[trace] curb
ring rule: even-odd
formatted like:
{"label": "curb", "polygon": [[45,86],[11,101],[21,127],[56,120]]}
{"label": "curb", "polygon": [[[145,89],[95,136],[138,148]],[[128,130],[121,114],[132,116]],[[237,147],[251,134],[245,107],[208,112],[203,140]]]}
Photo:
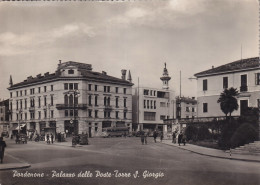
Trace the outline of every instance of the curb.
{"label": "curb", "polygon": [[[26,163],[22,164],[18,163],[9,163],[11,164],[6,164],[6,166],[1,167],[0,165],[0,171],[9,170],[20,169],[27,168],[31,167],[31,165]],[[3,165],[5,165],[4,163]]]}
{"label": "curb", "polygon": [[224,159],[235,160],[241,161],[252,162],[256,162],[260,163],[260,160],[248,159],[239,158],[227,157],[218,156],[214,155],[206,154],[198,152],[185,148],[184,148],[167,143],[163,142],[161,143],[171,146],[176,147],[183,150],[189,151],[193,153],[205,156],[213,157],[218,158]]}

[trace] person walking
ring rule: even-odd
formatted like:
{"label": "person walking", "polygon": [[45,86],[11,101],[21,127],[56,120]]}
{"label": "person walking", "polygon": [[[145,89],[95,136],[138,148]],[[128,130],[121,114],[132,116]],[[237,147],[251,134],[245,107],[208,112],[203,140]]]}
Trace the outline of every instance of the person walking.
{"label": "person walking", "polygon": [[160,135],[160,142],[162,142],[163,138],[163,132],[161,132]]}
{"label": "person walking", "polygon": [[47,139],[47,144],[50,144],[50,140],[49,135],[48,133],[46,137]]}
{"label": "person walking", "polygon": [[178,136],[178,143],[180,147],[180,143],[181,145],[183,135],[181,131],[180,134]]}
{"label": "person walking", "polygon": [[182,141],[182,142],[185,147],[186,141],[186,136],[187,135],[183,134]]}
{"label": "person walking", "polygon": [[54,137],[52,133],[51,134],[51,141],[52,145],[54,141]]}
{"label": "person walking", "polygon": [[172,143],[174,143],[175,145],[176,141],[176,133],[175,130],[172,134]]}
{"label": "person walking", "polygon": [[140,135],[142,146],[144,143],[144,139],[145,135],[144,137],[144,132],[142,131],[140,131]]}
{"label": "person walking", "polygon": [[147,144],[147,139],[148,133],[146,131],[144,134],[144,143]]}
{"label": "person walking", "polygon": [[153,133],[154,141],[156,143],[157,134],[156,129]]}
{"label": "person walking", "polygon": [[5,150],[6,145],[7,146],[5,142],[4,140],[3,142],[3,137],[0,137],[0,153],[1,163],[3,163],[4,154]]}

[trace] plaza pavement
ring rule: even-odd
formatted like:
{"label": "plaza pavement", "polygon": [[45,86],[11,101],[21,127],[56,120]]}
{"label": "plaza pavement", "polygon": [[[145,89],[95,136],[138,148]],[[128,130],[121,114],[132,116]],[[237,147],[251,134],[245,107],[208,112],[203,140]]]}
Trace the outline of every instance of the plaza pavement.
{"label": "plaza pavement", "polygon": [[[232,160],[236,160],[254,162],[260,162],[260,156],[254,155],[248,155],[234,154],[230,153],[220,150],[209,148],[199,146],[186,143],[186,145],[185,146],[172,143],[172,141],[170,140],[164,140],[160,143],[164,144],[179,148],[180,149],[185,150],[201,155],[219,158],[227,159]],[[7,170],[25,168],[30,167],[30,164],[20,160],[21,159],[16,158],[9,154],[8,153],[8,149],[6,153],[5,151],[4,163],[2,165],[0,162],[0,170]],[[72,147],[72,145],[71,138],[66,138],[66,142],[55,142],[52,144],[49,145]],[[37,143],[46,145],[46,141],[41,141]],[[81,147],[85,147],[88,145],[78,145],[74,148]]]}

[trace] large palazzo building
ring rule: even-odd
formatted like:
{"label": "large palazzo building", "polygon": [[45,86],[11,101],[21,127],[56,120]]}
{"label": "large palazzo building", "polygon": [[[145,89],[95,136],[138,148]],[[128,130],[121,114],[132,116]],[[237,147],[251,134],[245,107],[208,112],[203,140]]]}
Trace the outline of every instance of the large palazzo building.
{"label": "large palazzo building", "polygon": [[30,76],[22,82],[14,84],[10,78],[10,86],[8,89],[10,92],[9,109],[10,107],[10,132],[22,132],[35,131],[38,133],[43,133],[53,129],[57,133],[61,133],[66,132],[67,134],[78,133],[87,133],[91,136],[98,136],[102,133],[102,128],[114,126],[128,126],[131,131],[132,127],[132,87],[130,70],[126,81],[126,70],[122,70],[122,78],[117,78],[110,76],[105,72],[100,73],[92,71],[92,66],[89,64],[75,62],[71,61],[63,63],[59,62],[56,72],[52,74],[48,72],[43,75],[40,74],[35,77]]}

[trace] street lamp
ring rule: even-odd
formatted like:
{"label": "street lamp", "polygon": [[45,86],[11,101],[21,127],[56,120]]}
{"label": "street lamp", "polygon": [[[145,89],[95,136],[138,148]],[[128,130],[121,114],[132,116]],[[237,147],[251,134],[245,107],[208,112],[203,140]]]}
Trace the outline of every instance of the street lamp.
{"label": "street lamp", "polygon": [[[75,104],[76,97],[79,97],[80,93],[80,91],[78,90],[71,90],[64,93],[65,94],[73,95],[73,118],[74,116],[73,120],[70,121],[71,125],[72,123],[73,125],[74,134],[78,134],[78,129],[76,127],[76,122],[77,122],[75,113],[76,107],[76,102]],[[78,106],[78,101],[77,104]]]}

